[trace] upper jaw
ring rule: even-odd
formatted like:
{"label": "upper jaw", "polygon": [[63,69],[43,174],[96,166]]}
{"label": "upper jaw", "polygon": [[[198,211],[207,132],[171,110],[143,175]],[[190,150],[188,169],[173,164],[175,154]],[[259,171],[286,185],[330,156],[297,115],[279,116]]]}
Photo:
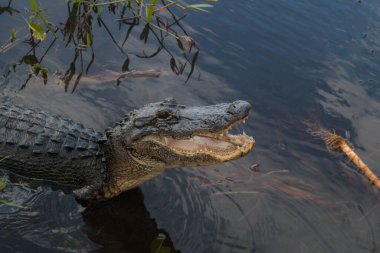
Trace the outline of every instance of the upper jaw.
{"label": "upper jaw", "polygon": [[176,139],[183,139],[190,138],[194,136],[205,136],[220,139],[228,134],[228,130],[240,123],[244,123],[250,113],[251,105],[247,102],[238,100],[234,102],[207,106],[194,107],[178,106],[176,108],[176,113],[174,118],[166,122],[165,121],[153,123],[147,123],[143,128],[135,128],[127,134],[131,137],[129,141],[137,141],[145,136],[154,135],[167,136]]}
{"label": "upper jaw", "polygon": [[[208,106],[200,107],[190,107],[179,111],[178,119],[179,118],[178,126],[177,124],[174,128],[178,134],[168,134],[175,138],[179,138],[188,136],[218,134],[226,133],[230,129],[236,125],[241,123],[245,123],[251,110],[251,105],[247,102],[238,100],[232,103],[228,103]],[[182,118],[183,122],[180,122]]]}

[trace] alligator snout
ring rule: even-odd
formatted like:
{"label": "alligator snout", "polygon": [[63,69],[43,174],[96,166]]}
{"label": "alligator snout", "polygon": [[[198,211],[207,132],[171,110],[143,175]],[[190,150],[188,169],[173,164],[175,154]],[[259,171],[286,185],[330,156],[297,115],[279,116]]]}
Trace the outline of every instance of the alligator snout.
{"label": "alligator snout", "polygon": [[247,102],[245,101],[239,100],[230,104],[228,108],[227,107],[227,112],[231,114],[238,114],[247,115],[251,109],[251,105]]}

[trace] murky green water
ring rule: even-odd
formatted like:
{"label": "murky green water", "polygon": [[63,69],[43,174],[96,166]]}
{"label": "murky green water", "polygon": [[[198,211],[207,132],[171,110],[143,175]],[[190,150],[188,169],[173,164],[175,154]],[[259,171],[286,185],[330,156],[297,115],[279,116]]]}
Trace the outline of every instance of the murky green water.
{"label": "murky green water", "polygon": [[[241,99],[249,101],[254,107],[253,114],[242,128],[255,137],[257,146],[247,157],[226,164],[202,168],[180,168],[171,170],[146,184],[111,201],[90,205],[85,209],[75,201],[73,196],[47,186],[23,186],[15,185],[8,187],[3,197],[28,207],[24,209],[6,206],[0,206],[0,252],[84,252],[93,250],[97,252],[149,252],[152,241],[165,235],[165,242],[172,249],[185,253],[214,252],[353,252],[379,252],[380,226],[379,193],[346,159],[327,151],[324,144],[307,133],[307,122],[319,124],[348,138],[362,158],[380,176],[380,123],[379,61],[380,47],[380,3],[375,1],[326,1],[258,0],[236,1],[220,0],[209,14],[191,12],[181,23],[182,27],[197,43],[200,52],[195,70],[189,81],[185,83],[190,69],[188,65],[183,76],[173,73],[170,66],[170,57],[185,63],[174,39],[165,38],[165,48],[152,58],[146,59],[135,56],[155,53],[159,45],[151,34],[146,45],[139,38],[143,26],[134,28],[121,50],[129,25],[118,26],[115,15],[104,12],[101,28],[93,19],[94,61],[90,49],[75,57],[75,46],[57,40],[45,56],[41,65],[49,69],[48,83],[44,85],[41,77],[32,77],[20,91],[30,72],[30,66],[18,63],[30,51],[30,45],[23,42],[29,35],[21,15],[29,16],[24,9],[28,1],[14,1],[11,6],[18,11],[4,12],[0,15],[0,45],[8,39],[11,29],[16,28],[19,40],[14,47],[0,54],[0,83],[4,99],[65,115],[100,131],[118,120],[128,110],[169,97],[174,97],[183,104],[204,105]],[[115,77],[128,56],[131,69],[138,70],[161,70],[160,78],[125,78],[117,87]],[[67,2],[41,1],[48,9],[48,18],[57,23],[66,22],[68,13]],[[67,85],[61,80],[75,58],[76,68],[72,80]],[[54,38],[50,38],[36,48],[36,55],[41,58]],[[83,73],[74,93],[71,92],[82,69]],[[252,170],[252,165],[259,165],[257,171]],[[0,6],[6,6],[8,1],[1,1]],[[107,35],[106,25],[113,37]]]}

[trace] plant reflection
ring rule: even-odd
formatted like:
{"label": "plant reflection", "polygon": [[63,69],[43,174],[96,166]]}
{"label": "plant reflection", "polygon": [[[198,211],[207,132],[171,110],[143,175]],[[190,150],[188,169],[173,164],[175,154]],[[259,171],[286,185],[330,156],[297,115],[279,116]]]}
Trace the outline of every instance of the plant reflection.
{"label": "plant reflection", "polygon": [[8,13],[9,15],[13,15],[13,12],[19,13],[19,11],[15,9],[11,8],[11,6],[12,0],[9,0],[8,3],[8,5],[6,6],[0,6],[0,15],[2,15],[4,13]]}
{"label": "plant reflection", "polygon": [[[154,9],[142,1],[119,1],[106,5],[97,4],[97,1],[67,1],[68,16],[65,22],[55,25],[46,19],[46,11],[42,6],[32,5],[31,16],[27,22],[30,29],[29,38],[24,40],[30,47],[29,51],[11,68],[15,73],[19,65],[30,65],[31,72],[19,89],[24,89],[33,76],[40,76],[45,84],[52,72],[44,59],[51,49],[63,44],[68,53],[73,55],[67,69],[58,75],[64,86],[65,91],[74,92],[84,75],[88,75],[95,60],[96,50],[94,46],[97,42],[93,32],[98,29],[109,38],[120,53],[124,56],[124,60],[120,64],[120,75],[114,78],[115,83],[119,86],[121,78],[129,75],[132,55],[142,59],[150,59],[164,52],[169,56],[169,66],[175,75],[187,75],[186,82],[193,75],[199,54],[199,50],[194,41],[187,33],[180,22],[186,15],[179,17],[170,9],[174,4],[163,0],[160,6]],[[148,53],[143,50],[139,53],[129,53],[126,48],[127,42],[131,37],[132,32],[139,35],[143,48],[144,44],[155,45],[154,53]],[[12,1],[9,2],[7,7],[0,7],[0,11],[11,14],[19,11],[11,7]],[[167,45],[170,40],[176,40],[176,44],[179,50],[175,50]],[[120,44],[115,36],[125,32],[124,38]],[[114,22],[111,26],[106,23],[105,19],[109,20],[110,16]],[[115,48],[109,45],[106,50]],[[6,79],[11,71],[5,74]],[[139,77],[144,75],[141,70]],[[141,13],[146,10],[145,16]],[[10,48],[7,43],[5,48]],[[146,77],[152,77],[148,73]]]}

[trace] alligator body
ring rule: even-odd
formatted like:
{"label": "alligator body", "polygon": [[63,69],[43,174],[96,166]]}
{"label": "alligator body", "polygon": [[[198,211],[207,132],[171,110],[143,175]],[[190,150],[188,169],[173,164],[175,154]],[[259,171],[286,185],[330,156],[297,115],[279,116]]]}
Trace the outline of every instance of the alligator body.
{"label": "alligator body", "polygon": [[22,176],[72,187],[79,198],[88,199],[97,199],[110,198],[137,186],[161,173],[166,169],[183,166],[194,166],[214,164],[234,159],[243,156],[249,152],[254,144],[253,138],[246,135],[230,135],[228,131],[232,126],[245,120],[250,110],[250,105],[244,101],[201,107],[189,107],[177,104],[174,99],[167,99],[161,102],[149,104],[139,109],[129,113],[113,128],[109,128],[103,133],[97,132],[65,118],[42,111],[33,110],[9,104],[0,105],[0,168]]}

